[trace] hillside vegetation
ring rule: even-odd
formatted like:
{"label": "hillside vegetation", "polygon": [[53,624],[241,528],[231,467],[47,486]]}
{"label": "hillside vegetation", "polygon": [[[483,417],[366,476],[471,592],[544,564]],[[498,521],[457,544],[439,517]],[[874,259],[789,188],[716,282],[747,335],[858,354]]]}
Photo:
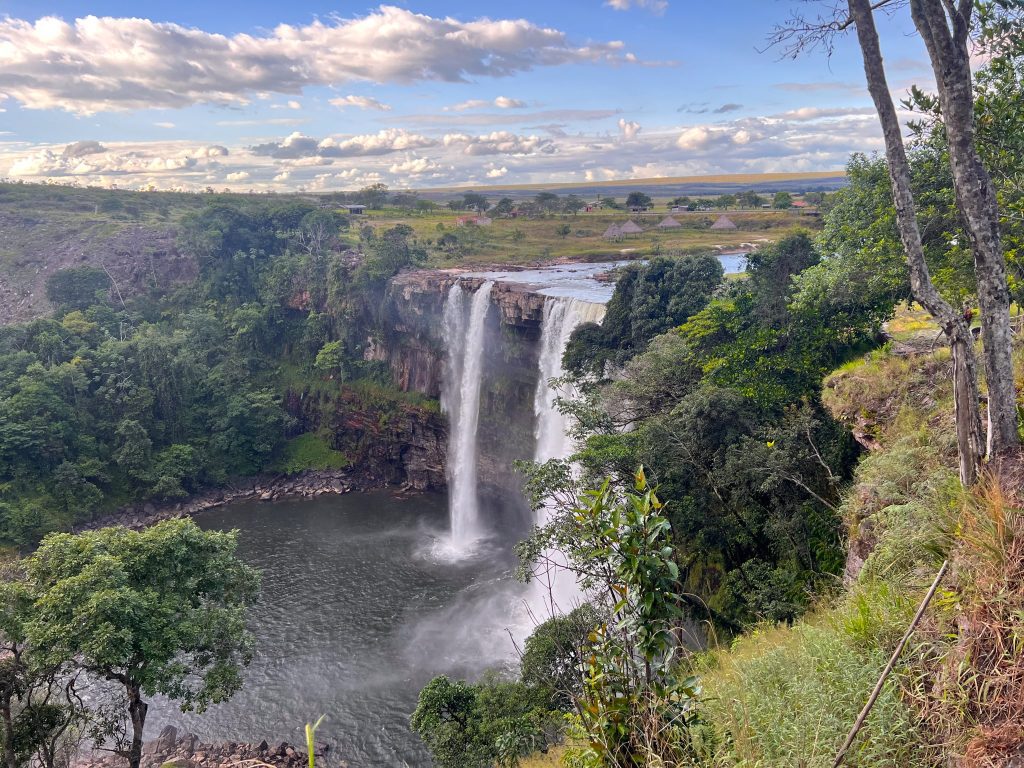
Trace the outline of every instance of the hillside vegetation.
{"label": "hillside vegetation", "polygon": [[[799,226],[815,226],[814,219],[791,210],[749,210],[728,212],[738,227],[733,230],[708,230],[721,211],[709,210],[714,198],[694,198],[709,209],[675,214],[683,226],[668,230],[657,228],[673,198],[657,198],[648,212],[632,213],[621,198],[615,205],[588,212],[569,200],[582,201],[578,196],[540,193],[544,205],[537,205],[532,194],[516,202],[485,190],[467,195],[452,193],[442,200],[407,192],[390,192],[381,184],[356,192],[320,196],[283,194],[267,196],[208,192],[204,194],[128,191],[0,182],[0,324],[44,316],[53,309],[46,295],[46,279],[61,269],[88,265],[106,271],[116,292],[124,299],[168,292],[200,276],[194,243],[183,242],[187,219],[210,207],[222,206],[241,212],[293,206],[306,211],[323,210],[336,214],[331,231],[318,231],[314,239],[337,250],[365,251],[369,238],[399,225],[410,227],[414,245],[424,248],[426,266],[540,263],[563,259],[604,259],[633,258],[664,253],[746,249],[787,234]],[[602,237],[609,226],[631,219],[639,222],[645,233],[611,240]],[[487,226],[462,223],[479,213],[465,204],[467,197],[477,206],[496,207]],[[351,202],[369,206],[364,214],[350,216],[344,206]],[[295,230],[280,230],[282,239],[294,236]],[[309,232],[302,244],[292,244],[300,250],[309,245]]]}

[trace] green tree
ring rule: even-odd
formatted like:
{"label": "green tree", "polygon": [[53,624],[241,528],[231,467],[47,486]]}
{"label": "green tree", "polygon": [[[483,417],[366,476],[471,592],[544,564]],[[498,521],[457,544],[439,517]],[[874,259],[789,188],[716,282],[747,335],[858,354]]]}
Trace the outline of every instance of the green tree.
{"label": "green tree", "polygon": [[152,471],[149,477],[151,484],[149,491],[155,498],[166,499],[183,498],[188,495],[189,490],[195,490],[194,479],[198,473],[196,449],[186,444],[172,444],[159,451],[154,458]]}
{"label": "green tree", "polygon": [[488,198],[483,194],[472,192],[463,193],[462,207],[466,209],[476,210],[480,213],[486,212],[488,206]]}
{"label": "green tree", "polygon": [[787,210],[793,207],[792,195],[788,192],[784,191],[780,191],[775,193],[773,198],[772,207],[779,210]]}
{"label": "green tree", "polygon": [[753,190],[749,190],[739,193],[737,196],[737,201],[740,207],[747,208],[760,208],[765,203],[764,198]]}
{"label": "green tree", "polygon": [[183,709],[203,711],[209,704],[227,700],[241,685],[240,669],[252,658],[252,639],[245,627],[246,612],[257,597],[259,574],[236,557],[237,534],[201,530],[193,521],[181,519],[163,522],[142,531],[111,527],[75,535],[50,535],[26,561],[29,585],[35,594],[34,610],[25,630],[30,641],[56,663],[73,657],[86,670],[123,688],[132,730],[131,744],[121,752],[132,768],[139,768],[148,705],[144,697],[161,694],[179,703]]}
{"label": "green tree", "polygon": [[371,209],[378,210],[382,208],[386,205],[388,197],[388,188],[386,184],[380,183],[374,183],[359,190],[354,197],[357,202],[365,205]]}
{"label": "green tree", "polygon": [[314,364],[314,368],[332,379],[336,377],[343,379],[345,359],[344,346],[342,341],[337,340],[325,343],[317,353]]}
{"label": "green tree", "polygon": [[654,336],[680,324],[704,307],[723,280],[724,271],[718,259],[710,255],[673,258],[658,257],[642,265],[631,265],[624,270],[608,306],[604,322],[599,326],[585,324],[575,329],[566,348],[564,361],[568,371],[579,374],[590,373],[601,378],[608,363],[620,365],[634,355],[642,351]]}
{"label": "green tree", "polygon": [[84,310],[95,304],[106,303],[112,285],[109,277],[103,269],[86,266],[61,269],[47,278],[45,286],[47,298],[57,310],[58,314],[65,314],[73,310]]}
{"label": "green tree", "polygon": [[339,232],[348,226],[348,219],[335,211],[321,209],[313,211],[303,216],[295,233],[295,238],[299,247],[314,258],[320,258],[329,250],[336,245]]}
{"label": "green tree", "polygon": [[563,210],[575,216],[587,206],[586,202],[580,197],[574,194],[570,194],[563,200]]}
{"label": "green tree", "polygon": [[515,208],[515,203],[511,198],[503,197],[495,204],[491,210],[491,213],[496,216],[508,217]]}
{"label": "green tree", "polygon": [[629,193],[626,199],[626,208],[632,208],[645,209],[651,206],[652,201],[649,195],[639,191],[634,191]]}
{"label": "green tree", "polygon": [[522,683],[550,693],[552,708],[567,711],[571,709],[575,700],[582,692],[582,678],[580,673],[589,644],[587,639],[604,617],[596,608],[589,604],[583,604],[565,615],[558,615],[538,625],[525,642],[520,663]]}
{"label": "green tree", "polygon": [[105,712],[88,710],[78,686],[79,676],[68,659],[48,660],[28,640],[26,626],[32,615],[35,596],[27,582],[21,562],[5,565],[0,580],[0,664],[0,743],[3,747],[4,768],[19,768],[35,763],[45,768],[58,768],[65,738],[75,739],[87,729],[111,729],[120,720],[116,716],[104,718]]}
{"label": "green tree", "polygon": [[674,661],[681,612],[677,584],[680,574],[672,544],[672,525],[664,515],[665,507],[640,468],[635,474],[632,487],[619,492],[608,479],[597,489],[585,491],[578,504],[555,510],[550,523],[516,549],[527,573],[547,549],[556,548],[567,556],[569,569],[592,594],[602,596],[609,618],[590,631],[582,671],[582,690],[577,708],[583,746],[570,749],[585,765],[647,766],[653,764],[676,764],[687,752],[686,728],[696,717],[697,692],[694,680],[677,681]]}
{"label": "green tree", "polygon": [[391,205],[404,210],[409,211],[417,209],[420,201],[416,193],[410,192],[401,192],[393,195],[391,199]]}
{"label": "green tree", "polygon": [[480,741],[481,721],[478,704],[478,687],[463,681],[452,681],[446,676],[438,676],[420,691],[417,706],[411,718],[411,727],[425,742],[435,763],[441,768],[491,768],[495,756],[492,746]]}
{"label": "green tree", "polygon": [[415,232],[407,225],[400,224],[387,230],[373,241],[368,256],[361,269],[361,278],[370,285],[381,285],[404,268],[422,263],[427,257],[426,251],[421,247],[410,242],[410,238]]}
{"label": "green tree", "polygon": [[543,213],[551,213],[557,211],[561,203],[558,194],[551,192],[546,191],[538,193],[535,197],[534,201],[538,209]]}
{"label": "green tree", "polygon": [[547,708],[547,692],[518,682],[503,680],[489,673],[477,684],[451,680],[446,675],[435,678],[421,690],[411,721],[412,728],[425,741],[437,768],[490,768],[495,765],[515,766],[520,758],[548,745],[544,729],[550,727],[552,717]]}

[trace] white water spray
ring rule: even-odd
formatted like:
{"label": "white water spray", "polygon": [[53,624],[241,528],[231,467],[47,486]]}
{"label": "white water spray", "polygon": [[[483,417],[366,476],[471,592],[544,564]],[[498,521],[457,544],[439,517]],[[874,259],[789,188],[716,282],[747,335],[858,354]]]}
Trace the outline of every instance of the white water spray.
{"label": "white water spray", "polygon": [[[574,393],[566,385],[551,386],[551,380],[561,378],[564,374],[562,359],[571,334],[576,327],[587,322],[601,323],[606,311],[605,305],[573,298],[550,297],[545,301],[538,367],[539,373],[534,405],[536,419],[534,460],[538,462],[568,458],[576,447],[570,434],[567,417],[558,410],[556,403],[557,398],[570,399]],[[561,552],[549,551],[544,555],[549,567],[542,567],[535,580],[530,610],[536,615],[541,608],[544,614],[534,618],[542,620],[570,610],[580,601],[582,595],[572,575],[564,570],[565,556]],[[550,510],[542,507],[537,513],[536,525],[543,525],[549,520]]]}
{"label": "white water spray", "polygon": [[448,355],[442,407],[450,416],[450,430],[448,460],[449,505],[451,526],[450,548],[457,553],[466,552],[480,535],[479,504],[477,489],[477,432],[484,351],[484,332],[493,281],[486,281],[472,296],[467,315],[465,290],[456,282],[449,291],[443,310],[443,336]]}
{"label": "white water spray", "polygon": [[540,462],[555,458],[567,458],[575,447],[569,435],[567,419],[556,407],[556,398],[568,398],[573,394],[562,387],[550,387],[550,380],[560,378],[564,375],[562,358],[573,329],[586,322],[601,323],[606,311],[605,305],[572,298],[550,297],[545,301],[538,366],[539,374],[534,409],[537,421],[535,434],[536,440],[534,459]]}

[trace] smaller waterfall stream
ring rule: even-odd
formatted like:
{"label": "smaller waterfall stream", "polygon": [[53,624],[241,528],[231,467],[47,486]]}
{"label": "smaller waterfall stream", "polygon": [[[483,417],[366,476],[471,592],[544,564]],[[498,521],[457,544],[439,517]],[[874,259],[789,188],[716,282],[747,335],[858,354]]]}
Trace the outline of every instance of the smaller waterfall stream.
{"label": "smaller waterfall stream", "polygon": [[472,295],[467,313],[466,293],[458,281],[449,290],[443,310],[443,334],[448,356],[448,367],[445,390],[442,395],[442,407],[450,416],[451,428],[448,466],[449,500],[451,527],[450,548],[455,552],[466,552],[480,533],[477,482],[477,432],[484,351],[484,332],[493,281],[485,281]]}
{"label": "smaller waterfall stream", "polygon": [[565,458],[572,453],[573,443],[568,434],[568,424],[566,418],[556,407],[556,398],[570,396],[570,392],[549,385],[551,379],[557,379],[564,375],[562,358],[573,329],[586,322],[601,323],[607,310],[604,304],[566,297],[548,297],[544,305],[538,368],[538,382],[534,405],[536,420],[536,445],[533,460],[542,462],[554,458]]}
{"label": "smaller waterfall stream", "polygon": [[[545,302],[538,367],[538,380],[534,406],[536,420],[534,461],[540,462],[570,457],[575,447],[566,416],[557,409],[556,399],[571,397],[573,393],[564,386],[551,386],[551,380],[560,378],[565,374],[562,359],[573,329],[586,322],[601,323],[607,310],[604,304],[567,297],[549,297]],[[548,566],[536,574],[528,600],[535,620],[542,620],[571,610],[583,597],[572,575],[565,571],[565,555],[557,551],[548,551],[545,556]],[[536,525],[547,523],[550,514],[549,509],[543,508],[537,512]]]}

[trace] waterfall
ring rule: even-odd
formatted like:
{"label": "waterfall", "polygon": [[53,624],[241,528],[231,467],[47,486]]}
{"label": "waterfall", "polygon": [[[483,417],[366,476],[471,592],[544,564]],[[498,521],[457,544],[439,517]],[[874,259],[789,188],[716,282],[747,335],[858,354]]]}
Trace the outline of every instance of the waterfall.
{"label": "waterfall", "polygon": [[573,452],[573,442],[569,436],[566,417],[557,410],[555,403],[557,397],[568,397],[573,393],[549,385],[550,380],[564,375],[562,358],[571,334],[576,327],[587,322],[599,323],[604,319],[606,305],[572,298],[548,297],[544,305],[538,366],[539,373],[534,405],[536,420],[534,461],[542,462],[554,458],[566,458]]}
{"label": "waterfall", "polygon": [[[574,442],[569,434],[568,419],[556,407],[556,398],[570,398],[574,393],[563,386],[551,387],[550,380],[564,376],[562,358],[571,334],[576,327],[586,322],[601,323],[607,308],[602,304],[567,297],[549,297],[544,304],[538,371],[538,380],[534,403],[536,420],[534,460],[538,462],[569,457],[574,449]],[[534,617],[541,619],[567,612],[581,600],[582,594],[571,575],[561,570],[565,563],[565,555],[557,551],[547,551],[544,558],[549,565],[537,574],[529,601]],[[542,525],[547,522],[550,512],[546,507],[537,511],[536,525]]]}
{"label": "waterfall", "polygon": [[443,310],[443,336],[447,352],[447,368],[442,395],[442,407],[450,418],[450,431],[447,469],[451,528],[451,548],[456,552],[464,552],[480,534],[477,482],[477,434],[484,349],[485,324],[493,281],[486,281],[472,295],[467,312],[466,293],[457,281],[449,290]]}

